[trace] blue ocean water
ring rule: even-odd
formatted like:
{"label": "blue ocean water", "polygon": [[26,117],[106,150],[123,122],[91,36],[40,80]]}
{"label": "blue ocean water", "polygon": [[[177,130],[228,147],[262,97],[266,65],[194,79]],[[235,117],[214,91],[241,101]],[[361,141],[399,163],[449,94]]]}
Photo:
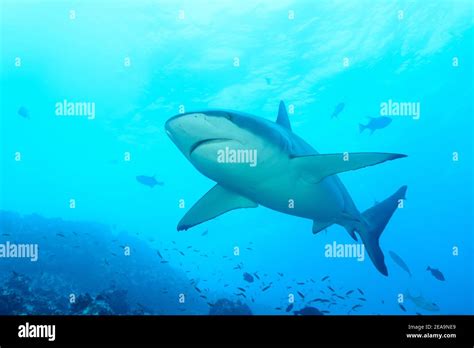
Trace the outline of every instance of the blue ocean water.
{"label": "blue ocean water", "polygon": [[[474,314],[473,221],[473,71],[473,3],[467,0],[447,1],[242,1],[19,1],[7,0],[1,2],[1,60],[0,177],[1,243],[36,243],[39,248],[38,260],[0,257],[3,303],[17,298],[17,308],[0,307],[3,314],[71,313],[70,295],[97,297],[107,291],[126,295],[127,301],[111,309],[112,313],[205,314],[222,298],[245,305],[255,314],[293,314],[285,311],[293,294],[295,310],[311,305],[333,314]],[[407,198],[392,217],[380,239],[390,276],[380,275],[366,255],[363,263],[352,257],[330,258],[325,256],[326,245],[354,243],[343,228],[335,225],[313,236],[312,221],[263,208],[234,210],[186,231],[177,232],[177,223],[191,206],[215,184],[189,164],[164,131],[165,120],[184,111],[219,108],[237,110],[275,121],[280,100],[286,102],[293,131],[321,153],[366,152],[404,153],[409,157],[339,175],[359,210],[364,211],[407,184]],[[389,115],[393,121],[382,130],[359,132],[359,125],[381,115],[383,102],[418,104],[419,115]],[[66,101],[94,104],[94,117],[57,115],[57,104]],[[401,310],[399,296],[408,292],[440,307],[434,313],[405,299]],[[411,270],[411,277],[390,259],[389,250],[399,254]],[[138,175],[154,176],[163,184],[151,188],[135,180]],[[83,307],[75,307],[75,313],[96,312],[91,300]],[[446,281],[439,280],[426,270],[427,266],[441,270]],[[243,279],[244,271],[255,276],[252,284]],[[42,289],[41,306],[31,298],[39,296],[37,289]],[[344,106],[336,117],[330,117],[341,102]],[[309,302],[316,297],[327,299],[331,302]],[[345,299],[335,297],[329,287]]]}

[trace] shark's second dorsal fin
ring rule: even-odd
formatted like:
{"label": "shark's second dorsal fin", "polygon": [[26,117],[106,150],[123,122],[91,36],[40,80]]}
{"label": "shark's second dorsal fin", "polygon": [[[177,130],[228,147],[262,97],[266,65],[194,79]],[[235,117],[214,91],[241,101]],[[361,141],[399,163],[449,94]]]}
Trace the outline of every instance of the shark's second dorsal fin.
{"label": "shark's second dorsal fin", "polygon": [[291,126],[287,112],[286,107],[283,101],[280,101],[278,114],[277,118],[276,123],[282,126],[291,131]]}
{"label": "shark's second dorsal fin", "polygon": [[218,184],[216,184],[213,188],[206,193],[184,216],[179,223],[177,228],[179,232],[181,230],[186,230],[194,226],[214,218],[231,210],[242,208],[253,208],[258,206],[256,203],[245,197],[231,191]]}

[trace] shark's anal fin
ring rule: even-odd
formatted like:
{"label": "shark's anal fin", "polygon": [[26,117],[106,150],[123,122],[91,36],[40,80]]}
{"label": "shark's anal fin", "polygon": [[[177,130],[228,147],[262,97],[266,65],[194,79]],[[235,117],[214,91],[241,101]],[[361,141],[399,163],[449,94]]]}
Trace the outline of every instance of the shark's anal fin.
{"label": "shark's anal fin", "polygon": [[321,231],[325,229],[333,224],[333,222],[319,222],[313,221],[312,232],[314,234],[316,234]]}
{"label": "shark's anal fin", "polygon": [[291,131],[291,126],[287,112],[286,107],[283,101],[280,101],[278,114],[277,118],[276,123]]}
{"label": "shark's anal fin", "polygon": [[354,170],[378,164],[390,160],[406,157],[407,156],[402,154],[382,153],[372,153],[360,153],[320,154],[305,156],[292,156],[292,161],[300,171],[302,178],[313,183],[317,183],[328,176],[347,171]]}
{"label": "shark's anal fin", "polygon": [[258,204],[217,184],[210,190],[198,201],[194,205],[183,217],[178,224],[177,229],[178,231],[185,230],[204,222],[212,219],[231,210],[242,208],[253,208],[258,206]]}

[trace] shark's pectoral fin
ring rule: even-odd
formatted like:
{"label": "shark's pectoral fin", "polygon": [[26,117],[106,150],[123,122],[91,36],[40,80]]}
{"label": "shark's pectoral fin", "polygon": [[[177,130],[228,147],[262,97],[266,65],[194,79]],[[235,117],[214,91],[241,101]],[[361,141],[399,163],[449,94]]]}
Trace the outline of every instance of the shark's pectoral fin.
{"label": "shark's pectoral fin", "polygon": [[321,231],[325,229],[333,224],[333,222],[321,222],[313,221],[312,232],[314,234],[316,234]]}
{"label": "shark's pectoral fin", "polygon": [[375,165],[390,160],[401,158],[407,156],[402,154],[382,153],[341,153],[339,154],[320,154],[305,156],[292,156],[292,161],[300,171],[303,179],[316,183],[328,176],[347,171],[354,170],[369,166]]}
{"label": "shark's pectoral fin", "polygon": [[217,184],[202,197],[185,215],[179,222],[177,227],[178,231],[182,230],[186,230],[194,226],[214,218],[224,213],[235,209],[244,208],[253,208],[258,206],[258,204]]}

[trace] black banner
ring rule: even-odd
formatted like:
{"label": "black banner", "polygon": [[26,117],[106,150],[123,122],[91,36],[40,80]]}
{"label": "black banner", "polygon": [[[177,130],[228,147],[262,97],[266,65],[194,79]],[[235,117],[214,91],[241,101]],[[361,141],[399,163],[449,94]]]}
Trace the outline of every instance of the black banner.
{"label": "black banner", "polygon": [[49,344],[124,344],[128,345],[149,344],[174,344],[178,343],[193,344],[201,343],[208,344],[244,344],[248,343],[261,344],[283,343],[291,345],[304,343],[311,344],[392,344],[433,345],[437,344],[473,346],[474,340],[474,322],[472,316],[92,316],[20,316],[10,317],[2,316],[0,320],[0,344],[2,348],[16,345]]}

